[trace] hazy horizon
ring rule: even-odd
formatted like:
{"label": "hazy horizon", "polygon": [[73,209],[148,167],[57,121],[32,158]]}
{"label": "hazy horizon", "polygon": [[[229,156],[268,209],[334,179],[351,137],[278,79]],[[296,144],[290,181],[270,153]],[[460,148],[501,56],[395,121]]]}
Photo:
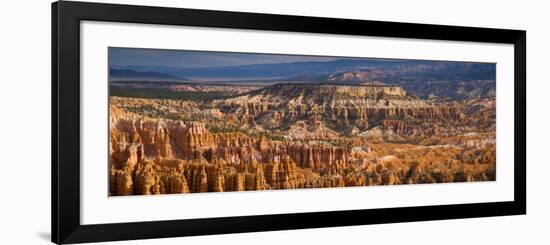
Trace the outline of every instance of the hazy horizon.
{"label": "hazy horizon", "polygon": [[[404,59],[371,58],[274,54],[246,53],[214,51],[170,50],[158,49],[130,48],[109,47],[108,64],[110,71],[110,80],[144,80],[157,81],[161,80],[180,81],[199,80],[203,81],[266,80],[280,79],[285,80],[307,80],[326,79],[328,75],[349,71],[370,70],[401,71],[406,72],[428,70],[440,74],[431,78],[446,78],[467,77],[490,78],[494,77],[495,64],[474,62],[418,60]],[[390,78],[391,72],[387,72],[386,78]],[[457,74],[452,76],[448,74]]]}
{"label": "hazy horizon", "polygon": [[248,65],[289,63],[302,62],[315,62],[334,61],[342,59],[361,59],[359,58],[333,57],[327,56],[292,55],[276,54],[245,53],[237,52],[211,51],[177,50],[156,49],[134,48],[127,48],[109,47],[109,65],[117,67],[144,66],[160,66],[184,69],[189,68],[212,68]]}

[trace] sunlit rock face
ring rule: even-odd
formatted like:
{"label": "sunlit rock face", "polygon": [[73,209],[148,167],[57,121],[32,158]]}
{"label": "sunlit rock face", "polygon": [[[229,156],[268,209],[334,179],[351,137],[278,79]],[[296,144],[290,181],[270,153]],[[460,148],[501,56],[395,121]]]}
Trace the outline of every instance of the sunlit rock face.
{"label": "sunlit rock face", "polygon": [[496,158],[494,98],[447,101],[424,100],[409,95],[403,88],[377,85],[349,85],[277,84],[227,98],[207,101],[189,101],[111,97],[109,120],[109,192],[110,196],[172,194],[210,192],[251,191],[288,189],[459,182],[495,180]]}

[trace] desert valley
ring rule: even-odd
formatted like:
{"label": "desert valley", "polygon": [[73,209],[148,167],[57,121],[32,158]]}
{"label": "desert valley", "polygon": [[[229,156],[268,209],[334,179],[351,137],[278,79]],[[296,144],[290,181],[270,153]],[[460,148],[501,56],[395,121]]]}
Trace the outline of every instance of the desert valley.
{"label": "desert valley", "polygon": [[326,73],[312,72],[268,79],[191,79],[177,81],[170,77],[149,72],[146,79],[133,76],[145,73],[136,70],[119,77],[122,70],[111,70],[109,108],[109,196],[213,192],[274,190],[285,189],[343,187],[485,181],[496,180],[496,112],[494,71],[483,64],[460,63],[427,65],[406,63],[397,65],[364,65],[358,68],[343,67]]}

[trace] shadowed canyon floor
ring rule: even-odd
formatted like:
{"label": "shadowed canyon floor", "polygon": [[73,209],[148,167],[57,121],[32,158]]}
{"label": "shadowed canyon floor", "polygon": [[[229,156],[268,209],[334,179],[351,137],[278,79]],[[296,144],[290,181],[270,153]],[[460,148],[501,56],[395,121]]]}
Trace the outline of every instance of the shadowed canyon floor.
{"label": "shadowed canyon floor", "polygon": [[[109,135],[109,196],[185,193],[264,190],[433,183],[491,181],[496,179],[495,107],[494,97],[453,100],[423,99],[410,95],[402,87],[379,85],[353,85],[284,83],[260,87],[232,88],[229,95],[205,99],[137,98],[110,96]],[[205,86],[209,91],[226,88]]]}

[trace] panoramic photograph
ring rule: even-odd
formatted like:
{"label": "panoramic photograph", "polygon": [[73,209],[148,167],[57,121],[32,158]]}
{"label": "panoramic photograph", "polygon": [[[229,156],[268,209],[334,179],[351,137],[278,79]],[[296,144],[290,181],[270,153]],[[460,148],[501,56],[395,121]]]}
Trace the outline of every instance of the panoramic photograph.
{"label": "panoramic photograph", "polygon": [[109,121],[109,150],[108,154],[109,196],[148,195],[217,192],[256,191],[315,188],[358,187],[496,181],[496,63],[375,58],[224,52],[111,47],[108,51]]}

